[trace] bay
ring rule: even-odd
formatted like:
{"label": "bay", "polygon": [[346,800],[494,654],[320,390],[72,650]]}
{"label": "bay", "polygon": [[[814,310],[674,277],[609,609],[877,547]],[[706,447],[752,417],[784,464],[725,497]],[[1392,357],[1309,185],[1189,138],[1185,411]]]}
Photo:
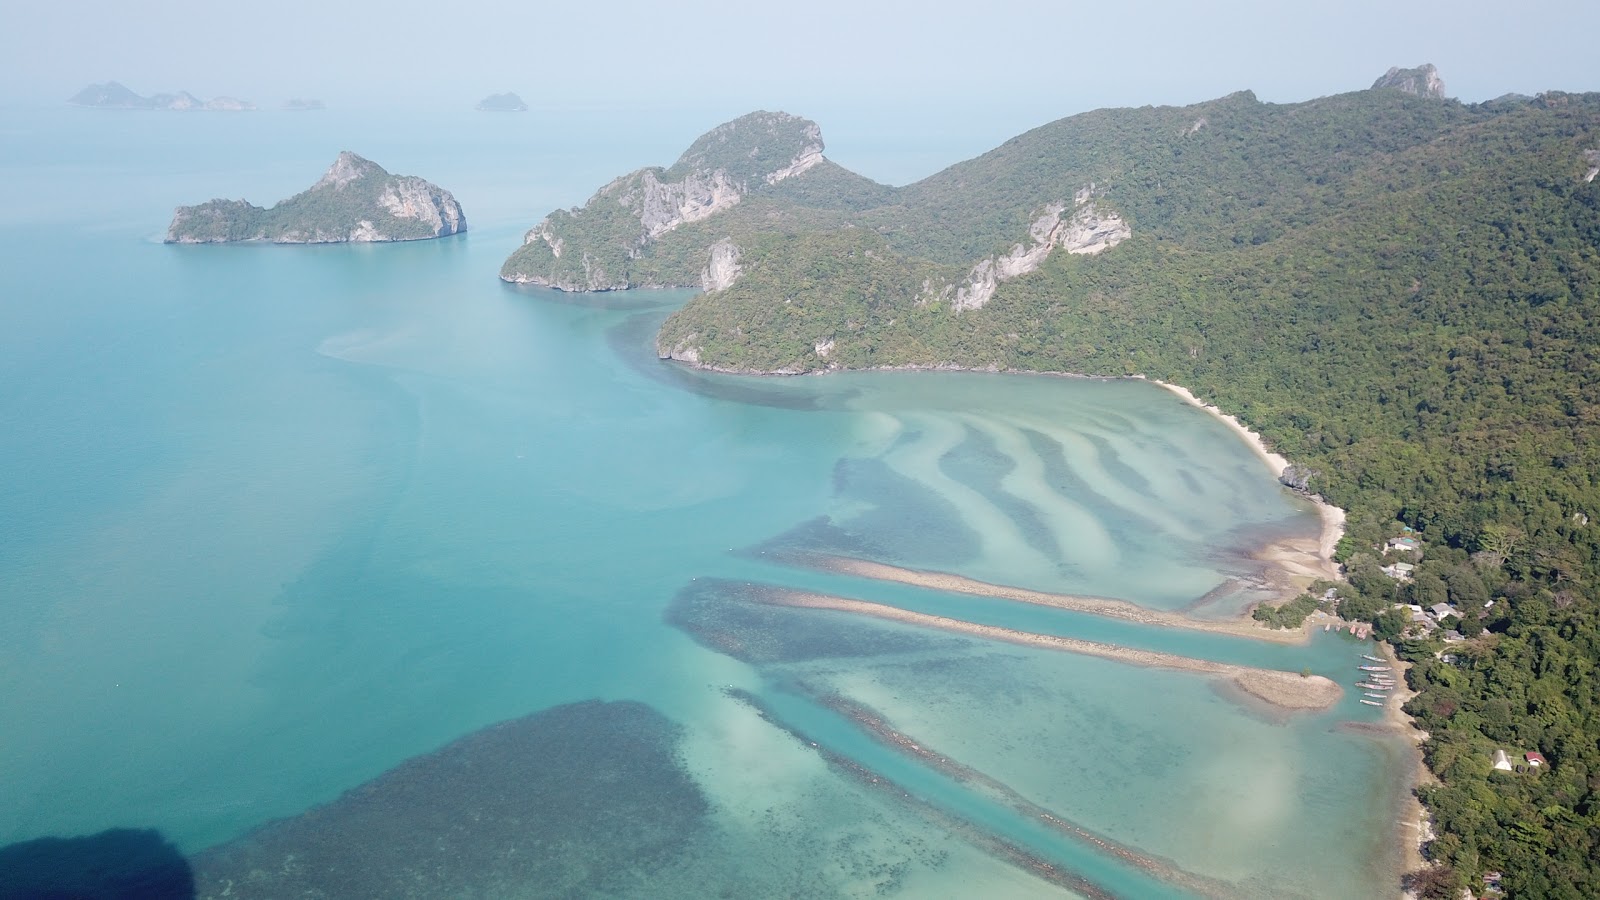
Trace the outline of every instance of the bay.
{"label": "bay", "polygon": [[[1350,694],[1329,711],[1273,718],[1195,676],[884,625],[878,651],[755,662],[719,651],[669,619],[675,603],[711,583],[819,590],[1015,628],[1349,680],[1362,645],[1325,636],[1302,648],[1157,629],[836,575],[779,561],[773,551],[800,546],[1049,591],[1111,597],[1171,611],[1218,593],[1206,615],[1229,615],[1253,599],[1254,551],[1271,541],[1315,535],[1319,522],[1219,423],[1149,383],[957,373],[867,373],[770,381],[690,372],[655,360],[649,337],[687,292],[575,296],[502,286],[494,273],[536,217],[643,163],[667,163],[708,121],[614,111],[499,117],[466,112],[181,115],[0,109],[0,177],[13,188],[0,220],[0,702],[0,844],[129,827],[155,828],[201,866],[265,823],[288,820],[496,723],[594,700],[644,703],[681,729],[671,753],[705,800],[710,825],[647,885],[654,895],[702,896],[709,883],[743,895],[1028,896],[1075,889],[1138,896],[1190,890],[1032,824],[1016,809],[883,744],[818,703],[843,696],[1074,825],[1244,896],[1376,896],[1394,875],[1393,808],[1405,761],[1394,747],[1339,727],[1375,717]],[[454,190],[472,225],[466,236],[397,246],[167,247],[157,241],[173,206],[221,194],[267,203],[307,186],[342,148]],[[835,649],[867,626],[834,613],[790,620]],[[1031,858],[1082,880],[1043,878]]]}

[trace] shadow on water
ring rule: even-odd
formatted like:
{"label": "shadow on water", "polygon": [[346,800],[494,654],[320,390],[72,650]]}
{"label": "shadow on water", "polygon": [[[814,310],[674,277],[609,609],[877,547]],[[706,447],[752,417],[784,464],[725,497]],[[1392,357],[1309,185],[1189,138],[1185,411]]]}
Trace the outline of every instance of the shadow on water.
{"label": "shadow on water", "polygon": [[0,900],[167,900],[196,897],[194,874],[186,858],[155,829],[113,829],[89,836],[68,838],[46,837],[0,847]]}

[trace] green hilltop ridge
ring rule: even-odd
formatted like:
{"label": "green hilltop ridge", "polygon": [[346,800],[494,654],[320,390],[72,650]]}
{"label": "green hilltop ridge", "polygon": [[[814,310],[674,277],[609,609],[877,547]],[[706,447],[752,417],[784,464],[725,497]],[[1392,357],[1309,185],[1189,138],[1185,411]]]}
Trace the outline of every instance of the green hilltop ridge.
{"label": "green hilltop ridge", "polygon": [[[1509,897],[1600,897],[1600,178],[1600,94],[1547,93],[1472,105],[1449,100],[1433,66],[1387,72],[1371,89],[1289,104],[1265,104],[1248,91],[1190,106],[1099,110],[1049,123],[910,186],[886,188],[825,161],[816,124],[782,113],[756,113],[708,132],[671,169],[644,169],[606,185],[584,207],[550,214],[503,267],[503,279],[576,291],[695,285],[705,291],[667,319],[656,339],[660,355],[725,371],[780,374],[883,367],[945,367],[1151,377],[1184,385],[1245,421],[1296,463],[1292,480],[1351,513],[1339,554],[1355,587],[1342,612],[1374,623],[1414,665],[1408,709],[1428,731],[1424,758],[1441,783],[1419,789],[1440,834],[1426,849],[1435,867],[1410,879],[1421,897],[1454,897],[1499,870]],[[1426,540],[1427,555],[1409,583],[1378,574],[1376,549],[1405,524]],[[1392,603],[1456,602],[1464,643],[1413,630]],[[1542,752],[1549,765],[1531,777],[1492,770],[1495,749]]]}
{"label": "green hilltop ridge", "polygon": [[201,205],[179,207],[165,237],[166,243],[214,243],[244,241],[286,243],[384,242],[428,239],[458,233],[467,228],[461,207],[449,192],[418,177],[392,175],[378,165],[351,152],[341,152],[324,176],[311,188],[266,209],[241,200],[215,199]]}

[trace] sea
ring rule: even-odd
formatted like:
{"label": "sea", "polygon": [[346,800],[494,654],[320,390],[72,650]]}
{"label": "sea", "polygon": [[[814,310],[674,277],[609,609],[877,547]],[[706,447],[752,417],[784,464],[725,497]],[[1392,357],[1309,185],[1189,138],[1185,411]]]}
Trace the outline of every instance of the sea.
{"label": "sea", "polygon": [[[653,331],[691,291],[575,295],[501,284],[496,271],[538,218],[643,165],[665,165],[715,120],[641,109],[131,113],[65,108],[0,108],[0,692],[0,869],[81,877],[39,848],[78,848],[80,862],[138,845],[177,867],[176,895],[382,897],[1375,897],[1394,893],[1410,752],[1352,686],[1366,643],[1319,631],[1303,646],[1163,627],[854,576],[826,563],[842,557],[1208,617],[1230,617],[1269,593],[1261,548],[1319,534],[1319,516],[1218,420],[1147,381],[946,372],[874,372],[766,379],[696,372],[655,358]],[[310,186],[342,149],[442,185],[463,203],[470,231],[438,241],[352,246],[167,246],[160,241],[175,206],[223,196],[268,204]],[[981,624],[1334,678],[1346,692],[1330,710],[1285,713],[1209,677],[772,600],[790,592],[847,597]],[[940,144],[881,134],[829,155],[886,180],[937,157]]]}

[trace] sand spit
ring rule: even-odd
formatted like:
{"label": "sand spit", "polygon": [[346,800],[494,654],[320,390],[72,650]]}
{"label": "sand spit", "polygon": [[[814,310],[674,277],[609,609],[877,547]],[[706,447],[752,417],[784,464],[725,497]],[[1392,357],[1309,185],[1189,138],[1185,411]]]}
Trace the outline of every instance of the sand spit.
{"label": "sand spit", "polygon": [[1323,676],[1304,676],[1286,672],[1229,664],[1084,640],[1015,630],[922,613],[871,602],[795,590],[769,587],[752,593],[753,600],[783,606],[840,611],[1010,643],[1083,654],[1145,666],[1174,669],[1230,678],[1239,688],[1261,700],[1286,709],[1301,710],[1325,709],[1335,703],[1344,691],[1338,684]]}
{"label": "sand spit", "polygon": [[1236,896],[1237,886],[1186,871],[1170,861],[1142,853],[1062,818],[1028,800],[1010,787],[980,771],[948,758],[896,729],[876,710],[836,694],[823,694],[812,697],[820,704],[849,719],[881,743],[920,760],[951,778],[983,791],[1025,816],[1043,822],[1057,832],[1090,846],[1096,850],[1116,857],[1170,884],[1176,885],[1202,896],[1221,898]]}
{"label": "sand spit", "polygon": [[728,689],[724,693],[731,698],[748,706],[770,723],[812,749],[831,767],[863,786],[889,795],[947,831],[958,836],[987,853],[1058,887],[1064,888],[1088,900],[1116,900],[1115,896],[1084,878],[983,830],[920,799],[892,781],[844,755],[829,749],[774,714],[758,696],[741,689]]}
{"label": "sand spit", "polygon": [[954,574],[910,569],[854,558],[802,552],[785,552],[778,557],[792,563],[874,580],[893,582],[942,591],[1046,606],[1149,625],[1218,633],[1280,643],[1303,644],[1310,638],[1308,629],[1271,629],[1250,619],[1203,620],[1172,612],[1148,609],[1126,601],[1107,598],[1056,594],[984,582]]}

